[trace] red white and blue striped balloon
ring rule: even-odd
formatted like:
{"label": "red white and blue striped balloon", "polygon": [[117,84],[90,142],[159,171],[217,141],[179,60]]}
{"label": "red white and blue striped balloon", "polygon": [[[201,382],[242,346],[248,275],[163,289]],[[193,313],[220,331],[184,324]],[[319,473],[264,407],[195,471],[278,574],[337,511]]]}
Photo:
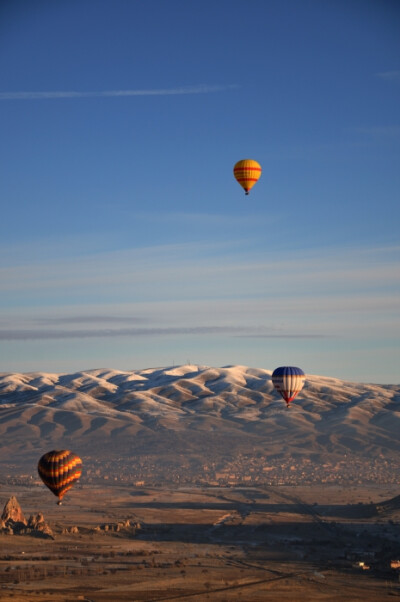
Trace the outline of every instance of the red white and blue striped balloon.
{"label": "red white and blue striped balloon", "polygon": [[283,366],[275,369],[272,375],[272,381],[276,390],[278,391],[286,402],[287,406],[289,406],[290,402],[294,400],[297,395],[303,388],[305,381],[305,374],[301,368],[290,366]]}

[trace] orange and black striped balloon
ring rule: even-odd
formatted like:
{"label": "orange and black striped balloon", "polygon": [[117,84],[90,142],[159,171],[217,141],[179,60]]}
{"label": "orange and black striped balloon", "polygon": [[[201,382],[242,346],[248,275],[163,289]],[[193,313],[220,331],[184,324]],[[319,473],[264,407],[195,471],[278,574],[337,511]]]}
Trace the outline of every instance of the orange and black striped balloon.
{"label": "orange and black striped balloon", "polygon": [[82,466],[82,461],[77,455],[68,450],[52,450],[41,457],[38,463],[38,473],[43,482],[59,499],[59,505],[65,494],[81,476]]}
{"label": "orange and black striped balloon", "polygon": [[243,188],[245,190],[245,194],[248,195],[250,190],[255,184],[261,176],[262,170],[261,165],[256,161],[249,159],[245,159],[239,161],[235,164],[233,172],[235,177],[238,182]]}

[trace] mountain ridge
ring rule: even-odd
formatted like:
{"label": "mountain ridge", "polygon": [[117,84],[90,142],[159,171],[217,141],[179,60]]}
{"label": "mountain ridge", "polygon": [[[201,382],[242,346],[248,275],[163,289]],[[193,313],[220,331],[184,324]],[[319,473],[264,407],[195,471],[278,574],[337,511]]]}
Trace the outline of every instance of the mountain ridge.
{"label": "mountain ridge", "polygon": [[78,453],[107,458],[150,454],[179,463],[180,454],[195,458],[197,464],[202,457],[267,454],[271,458],[301,458],[305,461],[338,461],[349,454],[369,461],[381,457],[396,463],[400,448],[400,385],[383,385],[356,383],[331,377],[308,375],[304,388],[288,410],[273,386],[270,370],[234,365],[219,368],[187,364],[182,366],[126,371],[103,368],[60,374],[40,372],[0,374],[0,463],[6,464],[11,456],[15,462],[22,462],[27,455],[53,448],[72,448]]}

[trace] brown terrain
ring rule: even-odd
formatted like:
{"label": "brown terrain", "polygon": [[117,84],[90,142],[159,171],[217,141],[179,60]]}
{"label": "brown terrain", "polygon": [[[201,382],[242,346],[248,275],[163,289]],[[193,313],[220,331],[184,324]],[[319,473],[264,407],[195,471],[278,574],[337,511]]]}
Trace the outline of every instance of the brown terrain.
{"label": "brown terrain", "polygon": [[[0,374],[0,512],[5,508],[0,520],[0,600],[39,602],[176,600],[211,601],[378,601],[400,597],[400,455],[400,386],[355,383],[321,376],[308,376],[305,387],[288,411],[272,386],[271,371],[237,366],[214,368],[191,365],[126,372],[115,370],[91,370],[70,374]],[[83,472],[80,481],[66,494],[62,507],[37,476],[37,463],[42,454],[52,449],[70,449],[82,458]]]}
{"label": "brown terrain", "polygon": [[1,503],[15,494],[24,515],[42,513],[48,530],[18,529],[3,528],[0,535],[0,600],[69,602],[83,600],[96,602],[153,600],[239,600],[326,601],[349,600],[378,601],[400,596],[399,570],[390,566],[400,555],[400,504],[394,487],[291,486],[248,488],[241,487],[143,488],[114,485],[84,487],[79,485],[68,493],[62,506],[57,506],[51,493],[39,484],[1,487]]}

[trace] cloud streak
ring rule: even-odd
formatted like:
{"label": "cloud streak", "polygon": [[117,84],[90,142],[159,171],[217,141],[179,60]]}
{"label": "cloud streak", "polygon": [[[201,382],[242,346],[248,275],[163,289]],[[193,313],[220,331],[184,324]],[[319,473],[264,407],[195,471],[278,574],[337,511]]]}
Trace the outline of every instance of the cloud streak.
{"label": "cloud streak", "polygon": [[115,98],[153,96],[165,96],[188,95],[207,94],[236,89],[238,85],[214,85],[201,84],[193,86],[173,88],[149,89],[125,90],[97,91],[89,91],[85,92],[73,91],[47,91],[35,92],[31,91],[17,92],[0,92],[0,100],[45,100],[95,98]]}
{"label": "cloud streak", "polygon": [[332,251],[319,249],[301,255],[293,253],[264,255],[258,252],[246,254],[222,245],[213,246],[188,244],[144,248],[82,256],[79,261],[75,259],[5,267],[0,269],[3,294],[2,304],[16,305],[31,294],[45,299],[51,304],[58,296],[70,301],[84,295],[92,301],[107,303],[118,298],[118,302],[188,299],[244,297],[291,295],[295,293],[296,297],[320,294],[337,296],[341,293],[372,292],[376,295],[382,287],[387,292],[398,286],[398,271],[399,265],[398,250],[390,248],[381,253],[375,249],[362,250],[350,249]]}
{"label": "cloud streak", "polygon": [[0,330],[0,341],[14,341],[68,339],[103,338],[118,337],[137,337],[160,336],[201,335],[227,335],[245,337],[282,338],[319,338],[324,335],[296,334],[285,334],[252,332],[247,327],[217,326],[203,326],[199,327],[137,328],[109,329],[52,330],[19,329]]}
{"label": "cloud streak", "polygon": [[227,245],[217,245],[211,249],[197,244],[177,244],[96,254],[63,261],[54,261],[0,269],[2,288],[0,328],[0,341],[94,340],[104,338],[109,341],[150,340],[181,337],[182,345],[201,345],[205,337],[240,338],[244,345],[246,340],[322,339],[352,336],[362,338],[372,336],[393,338],[398,336],[400,324],[399,305],[399,247],[335,249],[314,249],[300,254],[295,252],[241,253]]}
{"label": "cloud streak", "polygon": [[52,318],[44,318],[36,321],[46,325],[63,324],[86,324],[115,323],[119,324],[124,323],[124,324],[132,322],[135,323],[141,323],[145,320],[139,317],[123,316],[116,316],[96,315],[90,316],[84,315],[78,316],[72,316]]}
{"label": "cloud streak", "polygon": [[359,127],[355,129],[359,133],[374,137],[375,138],[396,138],[400,136],[400,126],[396,125],[391,125],[387,126],[381,126]]}
{"label": "cloud streak", "polygon": [[400,81],[400,70],[389,70],[391,71],[380,72],[375,75],[380,78],[389,81]]}

